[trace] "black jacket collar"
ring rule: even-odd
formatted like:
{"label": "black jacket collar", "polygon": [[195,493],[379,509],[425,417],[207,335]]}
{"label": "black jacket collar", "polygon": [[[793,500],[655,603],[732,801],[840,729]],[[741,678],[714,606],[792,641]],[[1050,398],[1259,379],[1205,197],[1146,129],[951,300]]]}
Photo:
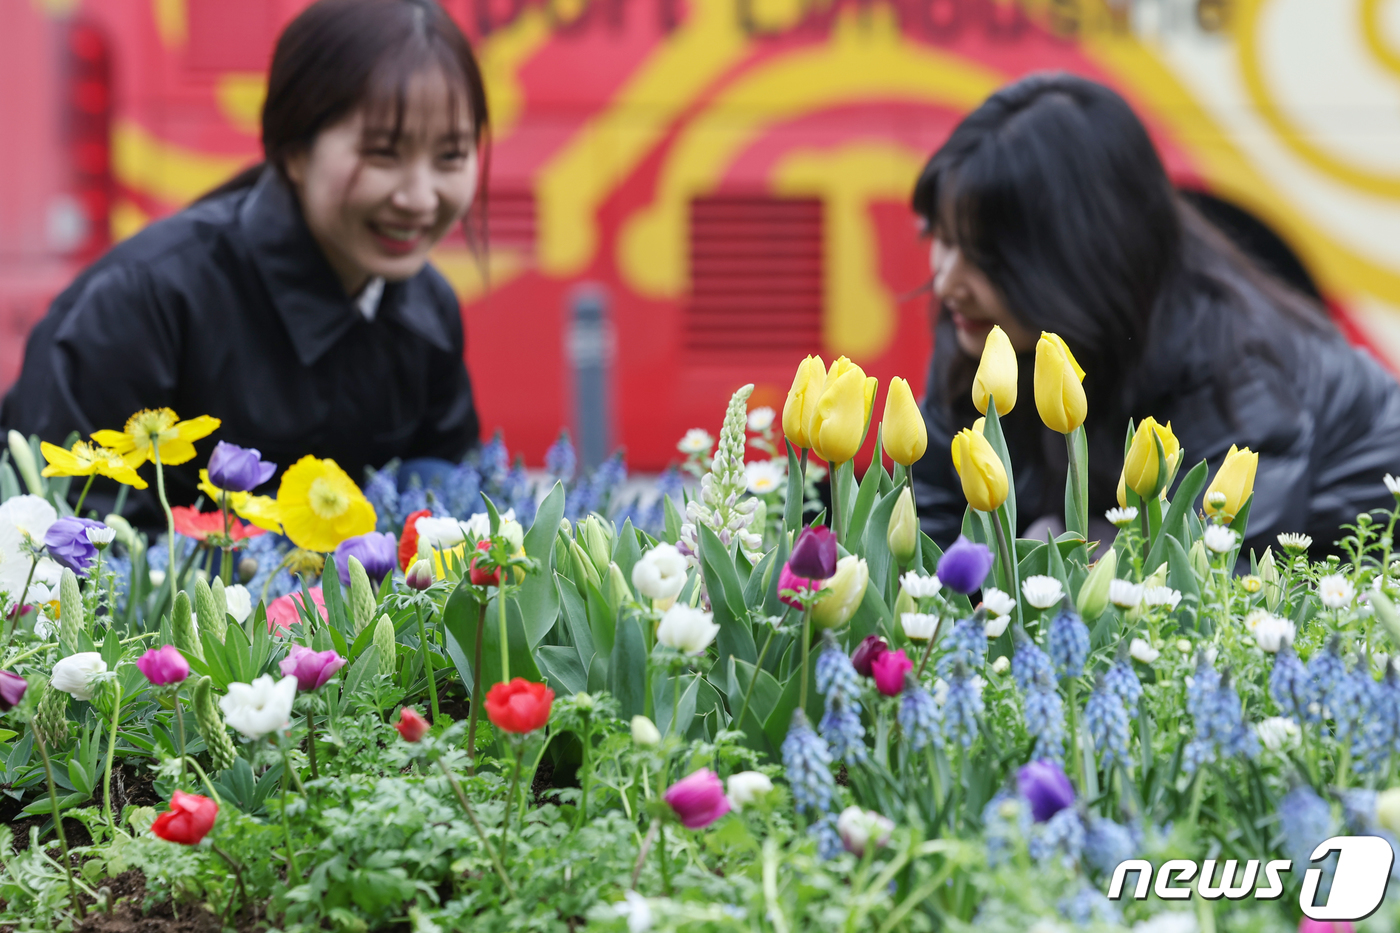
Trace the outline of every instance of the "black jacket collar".
{"label": "black jacket collar", "polygon": [[[306,224],[296,198],[275,169],[268,167],[248,194],[239,211],[239,225],[271,299],[292,340],[300,364],[311,367],[354,326],[366,323],[349,297]],[[451,334],[430,301],[412,299],[421,292],[415,285],[427,272],[426,268],[411,280],[387,285],[376,317],[398,322],[442,351],[452,352]]]}

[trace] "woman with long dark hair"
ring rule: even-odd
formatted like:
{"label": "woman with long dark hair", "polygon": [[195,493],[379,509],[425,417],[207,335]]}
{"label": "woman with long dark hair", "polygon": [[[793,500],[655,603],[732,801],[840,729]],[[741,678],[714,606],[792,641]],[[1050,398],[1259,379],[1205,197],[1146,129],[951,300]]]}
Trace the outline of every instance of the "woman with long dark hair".
{"label": "woman with long dark hair", "polygon": [[1039,520],[1038,535],[1063,512],[1067,458],[1063,437],[1042,425],[1032,402],[1033,348],[1042,330],[1061,335],[1087,374],[1090,516],[1115,506],[1128,418],[1170,422],[1185,452],[1186,467],[1204,458],[1217,470],[1231,444],[1260,454],[1247,544],[1262,549],[1279,532],[1305,532],[1326,548],[1359,512],[1393,504],[1381,477],[1400,468],[1400,386],[1375,360],[1348,345],[1316,304],[1261,271],[1173,190],[1143,124],[1116,92],[1083,78],[1056,73],[1032,75],[997,92],[963,120],[926,166],[914,191],[913,206],[930,236],[937,337],[924,406],[931,442],[914,475],[924,529],[942,544],[957,536],[966,504],[948,454],[951,436],[977,418],[970,391],[987,334],[998,324],[1009,337],[1020,361],[1019,403],[1003,421],[1013,464],[1021,532]]}
{"label": "woman with long dark hair", "polygon": [[[263,161],[180,213],[152,225],[103,256],[60,295],[30,337],[21,378],[0,408],[0,424],[61,444],[69,433],[117,428],[140,409],[170,407],[182,418],[209,414],[222,420],[221,439],[258,450],[284,468],[305,453],[334,459],[354,477],[395,457],[458,460],[477,442],[479,427],[464,359],[464,337],[457,298],[443,277],[427,264],[429,250],[479,202],[489,121],[481,74],[467,40],[435,0],[318,0],[288,25],[276,44],[262,116]],[[172,502],[193,502],[202,458],[166,473]],[[132,517],[150,520],[149,506]]]}

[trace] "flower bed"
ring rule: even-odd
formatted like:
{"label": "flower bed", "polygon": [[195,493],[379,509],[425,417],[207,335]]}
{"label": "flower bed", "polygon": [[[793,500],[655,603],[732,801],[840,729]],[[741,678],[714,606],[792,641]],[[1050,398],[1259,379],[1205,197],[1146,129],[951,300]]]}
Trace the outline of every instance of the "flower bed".
{"label": "flower bed", "polygon": [[[1339,543],[1344,559],[1310,563],[1306,538],[1286,535],[1264,554],[1239,554],[1252,496],[1254,454],[1187,469],[1172,430],[1149,419],[1131,432],[1113,542],[1088,543],[1082,373],[1059,341],[1046,337],[1037,353],[1036,407],[1068,444],[1067,533],[1044,541],[1016,540],[1015,486],[996,411],[1014,405],[1014,357],[988,352],[973,394],[986,419],[956,437],[952,453],[970,505],[960,541],[945,553],[919,532],[907,480],[927,441],[909,386],[896,379],[877,418],[875,384],[849,361],[803,363],[781,417],[735,393],[717,439],[694,430],[679,445],[698,484],[686,495],[673,471],[656,497],[620,501],[620,458],[580,478],[565,438],[549,452],[554,484],[537,497],[498,439],[440,480],[399,489],[392,470],[369,477],[364,492],[332,462],[305,458],[284,472],[275,496],[258,492],[274,472],[255,452],[218,444],[202,485],[210,509],[168,509],[165,539],[153,542],[118,518],[72,518],[68,483],[97,475],[163,492],[163,467],[193,460],[217,421],[152,411],[65,449],[12,437],[0,471],[0,710],[6,844],[0,847],[0,923],[15,929],[115,929],[142,916],[173,929],[632,930],[1299,930],[1299,894],[1314,846],[1337,833],[1393,837],[1400,828],[1400,789],[1391,789],[1400,737],[1400,678],[1389,656],[1400,637],[1391,549],[1398,511],[1359,516]],[[1215,859],[1189,901],[1159,897],[1107,899],[1117,866],[1127,860]],[[858,482],[850,462],[872,428],[881,456]],[[819,457],[832,469],[830,511],[814,496]],[[1368,923],[1389,929],[1397,913],[1387,902]],[[1246,868],[1286,858],[1291,872]],[[1282,897],[1255,897],[1276,880]]]}

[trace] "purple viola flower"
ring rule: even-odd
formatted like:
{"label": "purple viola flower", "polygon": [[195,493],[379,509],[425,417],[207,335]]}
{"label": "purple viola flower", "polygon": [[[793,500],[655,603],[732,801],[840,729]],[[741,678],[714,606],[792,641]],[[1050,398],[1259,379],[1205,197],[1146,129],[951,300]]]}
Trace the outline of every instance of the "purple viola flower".
{"label": "purple viola flower", "polygon": [[97,550],[86,535],[87,528],[106,528],[102,523],[88,519],[70,516],[56,520],[45,533],[44,543],[51,557],[80,576],[87,576],[89,565],[97,555]]}
{"label": "purple viola flower", "polygon": [[219,489],[231,492],[247,492],[268,481],[276,471],[276,464],[262,461],[260,451],[220,441],[216,446],[209,459],[208,472],[210,482]]}
{"label": "purple viola flower", "polygon": [[837,562],[837,547],[835,537],[829,528],[818,525],[804,530],[798,537],[786,565],[794,575],[818,581],[829,579],[835,574]]}
{"label": "purple viola flower", "polygon": [[986,545],[974,543],[960,535],[939,560],[936,572],[939,582],[956,592],[967,595],[979,590],[993,564],[993,554]]}
{"label": "purple viola flower", "polygon": [[26,679],[9,671],[0,671],[0,712],[8,711],[20,703],[27,689]]}
{"label": "purple viola flower", "polygon": [[1040,823],[1047,821],[1062,809],[1074,805],[1075,793],[1072,783],[1058,764],[1047,760],[1036,760],[1022,767],[1017,773],[1017,780],[1020,793],[1030,805],[1035,822]]}
{"label": "purple viola flower", "polygon": [[320,688],[346,663],[346,659],[340,656],[333,650],[317,652],[300,644],[292,647],[289,655],[280,662],[279,666],[283,675],[296,677],[300,691],[312,691]]}
{"label": "purple viola flower", "polygon": [[190,666],[178,648],[167,644],[158,649],[149,649],[135,662],[137,667],[147,678],[150,683],[156,686],[165,686],[183,682],[190,675]]}
{"label": "purple viola flower", "polygon": [[370,532],[346,539],[335,549],[334,556],[336,566],[342,585],[346,587],[350,586],[349,559],[352,555],[360,562],[370,580],[377,588],[383,579],[398,566],[398,542],[391,533]]}

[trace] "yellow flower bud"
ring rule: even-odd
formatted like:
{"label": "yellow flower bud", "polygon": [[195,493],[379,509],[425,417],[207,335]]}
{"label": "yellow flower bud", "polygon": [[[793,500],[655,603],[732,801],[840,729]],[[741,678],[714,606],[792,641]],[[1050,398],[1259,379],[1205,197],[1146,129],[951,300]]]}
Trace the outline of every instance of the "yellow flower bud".
{"label": "yellow flower bud", "polygon": [[954,436],[952,447],[952,460],[961,480],[964,493],[970,505],[979,511],[992,512],[1004,502],[1008,494],[1008,477],[1004,466],[999,457],[984,436],[969,429],[964,429]]}
{"label": "yellow flower bud", "polygon": [[808,428],[825,384],[827,374],[823,360],[816,356],[809,356],[799,365],[783,408],[782,424],[785,437],[797,448],[810,448]]}
{"label": "yellow flower bud", "polygon": [[834,365],[828,375],[826,387],[817,403],[808,432],[811,449],[828,464],[837,465],[853,459],[860,446],[867,422],[866,414],[867,380],[862,370],[845,360],[846,365],[833,380],[831,373],[837,373],[843,358]]}
{"label": "yellow flower bud", "polygon": [[903,566],[908,564],[916,553],[919,545],[919,524],[911,489],[906,485],[896,501],[890,520],[887,532],[887,543],[890,551],[899,565]]}
{"label": "yellow flower bud", "polygon": [[[1123,472],[1126,485],[1144,499],[1159,495],[1169,484],[1181,455],[1180,445],[1172,431],[1170,423],[1164,426],[1159,424],[1150,415],[1138,425],[1125,460]],[[1160,475],[1155,438],[1160,441],[1166,459],[1167,475]]]}
{"label": "yellow flower bud", "polygon": [[986,421],[985,417],[979,417],[974,422],[972,426],[972,430],[979,434],[985,434],[985,425]]}
{"label": "yellow flower bud", "polygon": [[1018,365],[1015,352],[1008,337],[999,326],[994,325],[986,338],[981,358],[972,387],[973,402],[978,411],[986,415],[989,397],[995,398],[997,414],[1002,417],[1013,409],[1017,398]]}
{"label": "yellow flower bud", "polygon": [[1087,414],[1087,402],[1082,383],[1085,374],[1059,335],[1043,332],[1037,344],[1034,377],[1034,391],[1037,408],[1043,422],[1053,430],[1063,434],[1071,433],[1083,423]]}
{"label": "yellow flower bud", "polygon": [[1126,491],[1125,476],[1125,472],[1120,469],[1120,478],[1117,487],[1117,501],[1120,508],[1127,508]]}
{"label": "yellow flower bud", "polygon": [[882,440],[884,449],[894,461],[907,467],[912,465],[922,457],[927,447],[927,430],[922,413],[915,402],[913,394],[906,380],[896,377],[891,380],[882,419]]}
{"label": "yellow flower bud", "polygon": [[1391,788],[1379,794],[1376,803],[1377,822],[1392,833],[1400,833],[1400,788]]}
{"label": "yellow flower bud", "polygon": [[1110,548],[1098,562],[1083,583],[1078,593],[1076,603],[1079,612],[1084,621],[1091,622],[1099,618],[1107,608],[1110,585],[1116,574],[1117,552]]}
{"label": "yellow flower bud", "polygon": [[836,628],[846,623],[853,616],[863,600],[869,581],[869,570],[865,559],[847,555],[838,561],[835,575],[826,582],[826,591],[812,607],[811,616],[813,624],[820,628]]}
{"label": "yellow flower bud", "polygon": [[1208,516],[1220,515],[1228,522],[1233,520],[1252,493],[1257,469],[1258,455],[1247,448],[1239,449],[1232,445],[1216,475],[1207,489],[1205,500],[1205,510]]}

